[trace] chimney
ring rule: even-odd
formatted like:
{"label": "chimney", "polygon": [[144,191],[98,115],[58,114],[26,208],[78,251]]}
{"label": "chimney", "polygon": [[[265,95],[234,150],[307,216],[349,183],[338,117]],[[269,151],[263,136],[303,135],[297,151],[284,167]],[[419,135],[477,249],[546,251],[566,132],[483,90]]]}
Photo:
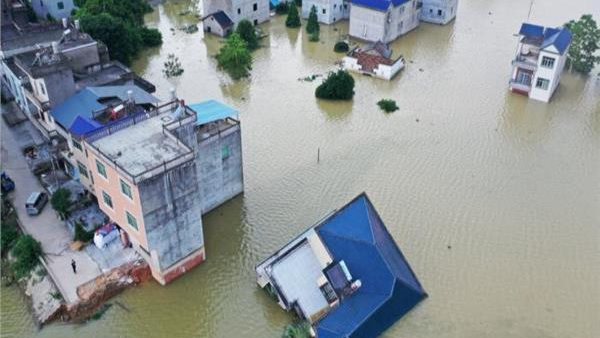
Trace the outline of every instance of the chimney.
{"label": "chimney", "polygon": [[66,18],[62,18],[62,22],[63,28],[67,29],[68,27],[68,19]]}
{"label": "chimney", "polygon": [[55,55],[60,53],[59,43],[57,41],[53,41],[51,45],[52,45],[52,50]]}
{"label": "chimney", "polygon": [[77,20],[74,20],[74,25],[77,31],[81,30],[80,29],[80,23],[79,19],[75,19]]}

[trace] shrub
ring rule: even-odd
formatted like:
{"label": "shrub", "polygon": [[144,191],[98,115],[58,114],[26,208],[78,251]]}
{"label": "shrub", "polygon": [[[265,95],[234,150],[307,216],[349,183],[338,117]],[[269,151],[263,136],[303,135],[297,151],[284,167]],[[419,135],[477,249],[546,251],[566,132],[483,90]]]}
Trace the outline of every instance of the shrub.
{"label": "shrub", "polygon": [[388,99],[383,99],[379,101],[378,100],[377,104],[384,112],[389,113],[393,112],[399,109],[399,108],[394,100]]}
{"label": "shrub", "polygon": [[245,41],[237,33],[233,33],[227,40],[225,45],[220,50],[217,59],[220,68],[221,68],[228,72],[233,79],[237,79],[248,76],[251,69],[252,57],[248,49]]}
{"label": "shrub", "polygon": [[42,255],[42,251],[41,244],[29,235],[22,235],[17,241],[12,251],[12,253],[16,259],[12,266],[14,272],[17,278],[26,277],[39,263],[38,257]]}
{"label": "shrub", "polygon": [[312,33],[309,36],[309,41],[312,42],[318,42],[319,40],[319,31],[316,31]]}
{"label": "shrub", "polygon": [[94,231],[86,231],[84,228],[82,223],[76,221],[75,226],[74,241],[80,241],[85,243],[89,242],[93,239],[94,235]]}
{"label": "shrub", "polygon": [[248,49],[253,50],[257,49],[259,47],[258,36],[255,28],[253,24],[249,21],[244,19],[239,22],[235,32],[246,42]]}
{"label": "shrub", "polygon": [[18,227],[17,223],[16,214],[13,212],[4,219],[2,221],[0,232],[0,246],[2,257],[13,247],[19,236],[17,228]]}
{"label": "shrub", "polygon": [[349,51],[349,44],[344,41],[338,41],[334,46],[334,52],[340,53],[344,53]]}
{"label": "shrub", "polygon": [[318,86],[315,92],[317,98],[336,100],[351,100],[354,94],[354,78],[346,71],[340,70],[337,72],[331,72],[321,85]]}
{"label": "shrub", "polygon": [[310,332],[310,327],[308,323],[306,322],[299,322],[301,323],[291,324],[287,325],[282,336],[282,338],[309,338],[311,337]]}
{"label": "shrub", "polygon": [[53,208],[59,215],[61,219],[67,219],[69,211],[72,203],[70,199],[71,193],[69,190],[63,188],[59,188],[52,196],[50,201]]}
{"label": "shrub", "polygon": [[314,4],[311,8],[307,23],[306,28],[307,33],[311,34],[316,32],[318,33],[320,29],[319,22],[318,24],[317,10]]}
{"label": "shrub", "polygon": [[278,14],[284,14],[288,12],[289,10],[289,6],[287,2],[280,2],[275,8],[275,12]]}
{"label": "shrub", "polygon": [[290,5],[289,7],[288,14],[286,20],[286,26],[290,28],[297,28],[301,26],[301,23],[298,11],[296,6],[294,5]]}
{"label": "shrub", "polygon": [[164,64],[163,74],[167,77],[169,77],[180,76],[184,71],[178,58],[173,54],[168,54],[167,60]]}
{"label": "shrub", "polygon": [[160,32],[156,29],[152,28],[141,27],[140,32],[143,44],[148,47],[153,47],[158,46],[162,44],[162,36]]}

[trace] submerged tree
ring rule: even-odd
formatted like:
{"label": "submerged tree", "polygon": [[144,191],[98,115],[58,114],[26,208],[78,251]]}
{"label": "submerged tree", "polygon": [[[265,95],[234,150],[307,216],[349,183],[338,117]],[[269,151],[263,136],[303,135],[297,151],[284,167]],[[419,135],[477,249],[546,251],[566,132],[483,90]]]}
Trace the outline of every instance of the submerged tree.
{"label": "submerged tree", "polygon": [[239,79],[243,77],[249,76],[249,72],[251,69],[252,61],[252,57],[245,41],[240,36],[238,33],[233,33],[226,41],[226,43],[220,50],[216,57],[220,68],[224,69],[234,79]]}
{"label": "submerged tree", "polygon": [[301,23],[297,7],[293,4],[290,4],[288,14],[286,20],[286,26],[290,28],[297,28],[301,26]]}
{"label": "submerged tree", "polygon": [[378,100],[377,104],[384,112],[389,113],[393,112],[399,109],[399,108],[396,103],[396,101],[389,99],[383,99],[379,101]]}
{"label": "submerged tree", "polygon": [[316,32],[318,33],[320,31],[320,27],[318,22],[317,11],[316,7],[313,5],[310,10],[310,11],[307,23],[306,28],[307,33],[312,34]]}
{"label": "submerged tree", "polygon": [[256,32],[254,25],[248,20],[244,19],[239,22],[235,32],[246,42],[248,49],[253,50],[257,49],[259,46],[259,38]]}
{"label": "submerged tree", "polygon": [[600,56],[596,56],[596,52],[600,47],[600,30],[595,21],[590,14],[586,15],[582,15],[580,19],[576,21],[572,20],[565,24],[565,27],[570,30],[573,36],[572,42],[568,54],[568,60],[570,65],[575,71],[587,74],[593,69],[596,63],[600,63]]}
{"label": "submerged tree", "polygon": [[317,98],[335,100],[351,100],[354,94],[354,79],[347,71],[343,70],[329,73],[328,77],[324,80],[322,84],[317,87],[315,94]]}
{"label": "submerged tree", "polygon": [[163,74],[167,77],[173,77],[181,75],[184,71],[178,58],[173,54],[168,54],[167,60],[164,64]]}

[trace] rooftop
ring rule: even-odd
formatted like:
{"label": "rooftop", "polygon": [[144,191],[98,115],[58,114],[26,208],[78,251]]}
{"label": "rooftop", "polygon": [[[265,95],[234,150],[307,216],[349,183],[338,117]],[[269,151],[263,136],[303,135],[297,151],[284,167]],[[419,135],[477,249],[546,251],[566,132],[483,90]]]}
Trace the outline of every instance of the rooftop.
{"label": "rooftop", "polygon": [[386,11],[392,4],[395,8],[409,1],[407,0],[352,0],[352,6],[356,5],[380,11]]}
{"label": "rooftop", "polygon": [[169,133],[164,130],[163,126],[167,123],[176,120],[167,113],[151,117],[136,123],[97,140],[93,142],[93,146],[102,154],[129,174],[134,177],[171,162],[189,155],[193,156],[193,151]]}
{"label": "rooftop", "polygon": [[522,23],[519,33],[522,37],[521,42],[523,43],[537,46],[544,50],[560,54],[564,54],[567,50],[572,40],[572,35],[570,31],[564,27],[558,28],[545,27],[528,23]]}
{"label": "rooftop", "polygon": [[116,60],[102,66],[101,70],[87,74],[82,74],[74,73],[76,80],[76,89],[82,89],[92,86],[102,86],[108,84],[114,84],[125,80],[124,77],[133,72],[128,68]]}
{"label": "rooftop", "polygon": [[218,11],[216,12],[208,15],[203,19],[206,19],[210,17],[213,17],[221,27],[221,28],[225,29],[230,27],[234,25],[233,21],[232,21],[226,13],[222,11]]}
{"label": "rooftop", "polygon": [[230,118],[237,118],[239,112],[233,108],[215,100],[209,100],[200,103],[194,104],[189,105],[190,108],[196,112],[197,118],[197,124],[198,126],[213,122],[219,120]]}

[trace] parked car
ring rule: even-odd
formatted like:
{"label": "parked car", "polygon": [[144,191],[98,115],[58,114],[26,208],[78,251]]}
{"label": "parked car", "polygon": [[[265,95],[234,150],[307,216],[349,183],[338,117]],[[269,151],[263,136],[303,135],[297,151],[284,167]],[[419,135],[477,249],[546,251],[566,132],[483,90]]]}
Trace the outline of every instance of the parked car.
{"label": "parked car", "polygon": [[11,191],[15,189],[15,184],[13,180],[4,172],[3,171],[0,175],[1,179],[1,191],[3,194]]}
{"label": "parked car", "polygon": [[48,201],[48,195],[44,192],[33,192],[28,198],[26,202],[26,210],[29,215],[37,215],[41,212]]}

